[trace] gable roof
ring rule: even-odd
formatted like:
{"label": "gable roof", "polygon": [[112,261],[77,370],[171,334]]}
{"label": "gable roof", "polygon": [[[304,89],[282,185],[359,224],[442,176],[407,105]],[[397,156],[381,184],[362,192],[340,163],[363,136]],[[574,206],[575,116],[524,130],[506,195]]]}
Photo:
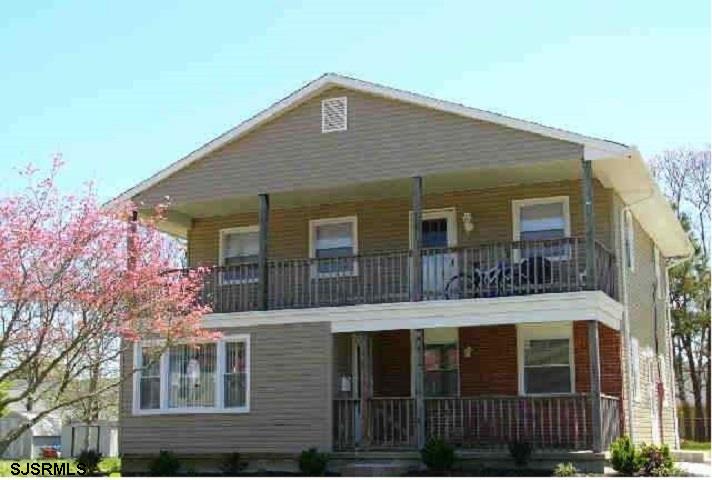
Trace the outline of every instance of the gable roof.
{"label": "gable roof", "polygon": [[612,141],[588,136],[467,106],[332,73],[327,73],[312,81],[274,104],[207,143],[121,194],[109,203],[130,200],[181,170],[226,145],[248,134],[266,123],[299,106],[330,88],[338,87],[481,121],[583,146],[583,159],[594,161],[594,172],[604,185],[617,191],[625,204],[629,205],[644,229],[653,239],[665,256],[676,257],[689,255],[693,250],[686,233],[652,177],[641,155],[635,147]]}
{"label": "gable roof", "polygon": [[584,149],[584,158],[591,160],[623,156],[631,153],[631,147],[620,143],[582,135],[564,130],[546,126],[535,122],[527,121],[426,96],[332,73],[327,73],[309,83],[250,118],[212,140],[133,187],[116,197],[113,201],[122,201],[129,200],[180,170],[203,158],[210,153],[238,139],[269,121],[292,109],[332,87],[340,87],[473,119],[487,122],[555,139],[582,145]]}

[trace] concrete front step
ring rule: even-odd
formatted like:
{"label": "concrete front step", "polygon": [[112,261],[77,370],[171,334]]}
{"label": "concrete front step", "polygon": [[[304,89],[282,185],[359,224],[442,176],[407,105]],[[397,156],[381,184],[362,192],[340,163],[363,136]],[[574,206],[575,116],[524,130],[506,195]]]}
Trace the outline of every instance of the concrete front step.
{"label": "concrete front step", "polygon": [[402,461],[394,461],[390,462],[386,461],[373,461],[369,462],[354,462],[345,464],[341,469],[341,475],[349,477],[367,477],[376,476],[380,477],[387,476],[402,476],[413,470],[415,466],[412,462]]}

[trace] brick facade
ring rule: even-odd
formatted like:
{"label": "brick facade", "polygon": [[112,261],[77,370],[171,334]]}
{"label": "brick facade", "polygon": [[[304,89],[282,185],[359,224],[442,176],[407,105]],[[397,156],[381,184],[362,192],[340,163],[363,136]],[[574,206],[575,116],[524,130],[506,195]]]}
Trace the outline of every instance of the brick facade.
{"label": "brick facade", "polygon": [[[500,325],[483,327],[464,327],[459,329],[461,396],[472,396],[488,394],[517,395],[517,334],[515,325]],[[466,359],[465,352],[467,348],[471,349],[470,357]]]}
{"label": "brick facade", "polygon": [[[601,387],[602,393],[615,396],[620,398],[622,391],[621,348],[620,333],[604,325],[599,323],[599,341],[601,368]],[[573,326],[576,387],[576,392],[588,392],[590,388],[590,377],[588,343],[588,327],[586,321],[576,321]]]}

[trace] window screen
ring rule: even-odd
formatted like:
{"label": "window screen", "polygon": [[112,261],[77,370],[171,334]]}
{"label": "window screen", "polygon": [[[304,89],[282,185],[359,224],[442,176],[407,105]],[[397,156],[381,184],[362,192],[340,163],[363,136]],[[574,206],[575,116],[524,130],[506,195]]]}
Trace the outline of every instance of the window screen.
{"label": "window screen", "polygon": [[223,233],[223,244],[222,248],[223,260],[223,266],[227,267],[223,275],[223,281],[240,281],[253,280],[257,279],[258,271],[257,265],[259,250],[259,232],[253,231],[251,232],[239,232]]}
{"label": "window screen", "polygon": [[139,403],[140,409],[160,409],[160,349],[148,347],[142,347],[140,355],[140,364],[142,368],[140,375],[139,395],[140,399]]}
{"label": "window screen", "polygon": [[215,407],[216,356],[217,352],[215,344],[202,344],[198,345],[183,345],[171,347],[169,353],[169,408]]}
{"label": "window screen", "polygon": [[327,259],[318,263],[318,273],[350,273],[353,269],[353,259],[343,259],[343,257],[351,257],[354,251],[353,236],[354,223],[350,222],[316,225],[314,234],[315,240],[315,255],[317,259]]}
{"label": "window screen", "polygon": [[569,338],[557,339],[528,340],[525,345],[524,354],[524,391],[529,394],[550,393],[565,393],[571,391],[571,369],[569,353],[570,343]]}
{"label": "window screen", "polygon": [[564,214],[564,206],[562,202],[552,202],[552,203],[529,205],[522,206],[519,211],[520,239],[524,241],[527,240],[543,240],[563,238],[566,236],[566,226]]}
{"label": "window screen", "polygon": [[225,347],[224,388],[224,407],[242,407],[246,405],[247,365],[247,356],[246,342],[226,342]]}

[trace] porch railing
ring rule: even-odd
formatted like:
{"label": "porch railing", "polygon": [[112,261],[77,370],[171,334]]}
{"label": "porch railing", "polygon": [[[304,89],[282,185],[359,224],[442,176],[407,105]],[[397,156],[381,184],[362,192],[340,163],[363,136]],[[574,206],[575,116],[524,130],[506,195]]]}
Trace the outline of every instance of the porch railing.
{"label": "porch railing", "polygon": [[[591,409],[591,397],[587,394],[574,394],[539,397],[489,396],[462,398],[433,398],[425,400],[426,438],[441,438],[459,448],[492,449],[506,449],[510,441],[517,440],[529,442],[536,450],[586,450],[592,448]],[[363,411],[360,400],[335,400],[334,445],[335,450],[367,449],[416,448],[416,422],[413,398],[368,399],[368,407]],[[619,435],[620,421],[620,407],[618,398],[602,395],[603,437],[604,450]]]}
{"label": "porch railing", "polygon": [[[578,237],[554,240],[507,242],[468,247],[426,249],[422,251],[423,300],[436,300],[495,297],[560,292],[574,292],[586,289],[585,241]],[[413,266],[410,250],[403,250],[336,258],[273,260],[268,261],[269,287],[267,309],[282,309],[402,302],[410,300],[410,284]],[[248,311],[258,309],[258,271],[256,263],[214,268],[206,277],[203,300],[211,305],[215,312]],[[597,270],[597,287],[615,299],[615,257],[598,242],[596,246]]]}

